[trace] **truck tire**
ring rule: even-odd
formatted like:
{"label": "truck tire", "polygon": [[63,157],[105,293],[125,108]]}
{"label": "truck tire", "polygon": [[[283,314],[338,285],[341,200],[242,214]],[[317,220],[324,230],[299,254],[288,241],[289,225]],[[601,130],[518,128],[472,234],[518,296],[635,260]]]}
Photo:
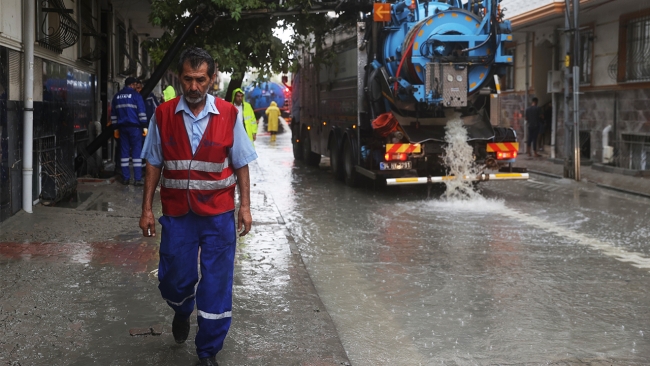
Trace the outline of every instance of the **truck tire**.
{"label": "truck tire", "polygon": [[351,143],[347,137],[344,142],[343,151],[343,162],[344,178],[346,185],[352,187],[356,187],[359,185],[360,177],[355,168],[356,161]]}
{"label": "truck tire", "polygon": [[331,139],[329,148],[330,152],[330,162],[332,173],[335,178],[339,180],[343,180],[344,176],[344,168],[343,166],[341,150],[335,135],[333,135]]}
{"label": "truck tire", "polygon": [[309,131],[306,129],[304,129],[302,135],[301,141],[302,147],[302,152],[303,158],[306,164],[310,166],[317,166],[320,164],[321,156],[320,154],[311,151],[311,143]]}

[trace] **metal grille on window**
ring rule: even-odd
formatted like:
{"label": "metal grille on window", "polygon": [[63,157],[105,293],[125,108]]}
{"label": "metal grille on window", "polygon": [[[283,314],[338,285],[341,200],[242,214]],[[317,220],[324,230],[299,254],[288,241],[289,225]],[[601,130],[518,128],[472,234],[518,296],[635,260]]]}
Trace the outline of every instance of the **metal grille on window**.
{"label": "metal grille on window", "polygon": [[627,47],[626,70],[626,80],[631,81],[643,81],[650,80],[650,16],[646,16],[629,21],[627,25]]}
{"label": "metal grille on window", "polygon": [[614,166],[635,170],[650,170],[650,135],[622,134],[620,141],[616,141],[615,145],[616,147],[614,154]]}
{"label": "metal grille on window", "polygon": [[127,32],[123,23],[118,24],[118,25],[118,37],[117,41],[118,51],[118,66],[120,75],[130,75],[134,74],[137,70],[137,64],[133,58],[129,54],[126,41],[127,39]]}
{"label": "metal grille on window", "polygon": [[38,41],[40,45],[44,47],[60,54],[63,49],[73,46],[78,41],[79,33],[79,26],[70,15],[74,12],[70,9],[66,9],[62,0],[42,0],[40,3],[39,26],[40,34]]}
{"label": "metal grille on window", "polygon": [[593,46],[594,34],[592,29],[580,31],[580,42],[581,54],[580,58],[582,64],[580,68],[580,84],[591,84],[592,74],[592,64]]}
{"label": "metal grille on window", "polygon": [[41,182],[42,188],[40,196],[43,200],[58,202],[64,197],[68,196],[76,190],[76,177],[74,172],[63,162],[65,161],[61,150],[61,146],[57,146],[55,135],[38,138],[36,147],[41,165]]}
{"label": "metal grille on window", "polygon": [[99,60],[106,48],[106,35],[97,31],[96,25],[98,24],[98,19],[94,16],[93,9],[93,1],[79,1],[79,11],[81,22],[81,39],[79,43],[79,58],[84,61],[91,62]]}

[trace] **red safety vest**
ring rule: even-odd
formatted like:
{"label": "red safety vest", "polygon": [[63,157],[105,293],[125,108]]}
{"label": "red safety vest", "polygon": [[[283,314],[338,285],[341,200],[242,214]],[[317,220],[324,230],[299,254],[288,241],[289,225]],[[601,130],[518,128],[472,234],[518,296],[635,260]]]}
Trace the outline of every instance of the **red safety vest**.
{"label": "red safety vest", "polygon": [[198,215],[211,216],[234,210],[235,206],[234,197],[236,180],[233,169],[228,160],[228,153],[233,144],[233,131],[237,113],[237,109],[231,104],[215,97],[215,104],[220,114],[212,114],[196,152],[192,154],[191,144],[183,120],[182,112],[174,113],[181,97],[178,97],[159,106],[155,113],[161,140],[164,164],[161,187],[161,197],[163,214],[169,216],[183,216],[191,210]]}

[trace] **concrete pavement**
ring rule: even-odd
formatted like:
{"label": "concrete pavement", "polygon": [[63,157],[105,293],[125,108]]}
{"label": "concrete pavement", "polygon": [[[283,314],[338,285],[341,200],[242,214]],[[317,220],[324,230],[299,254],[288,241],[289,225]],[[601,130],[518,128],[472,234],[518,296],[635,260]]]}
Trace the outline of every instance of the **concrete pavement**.
{"label": "concrete pavement", "polygon": [[[100,181],[79,184],[77,201],[61,202],[55,207],[35,206],[33,214],[20,213],[0,224],[0,365],[193,365],[197,363],[193,340],[196,329],[196,315],[192,316],[190,338],[185,344],[176,345],[171,334],[172,311],[162,300],[157,288],[157,270],[159,238],[143,238],[138,227],[142,188]],[[253,227],[251,233],[239,241],[236,262],[234,293],[233,323],[223,351],[216,358],[221,365],[347,365],[348,360],[332,321],[316,292],[296,247],[269,192],[271,188],[258,181],[262,173],[256,162],[251,165]],[[160,216],[159,196],[153,210]]]}
{"label": "concrete pavement", "polygon": [[[585,184],[594,184],[600,187],[614,190],[630,194],[633,194],[650,198],[650,177],[632,176],[616,173],[604,171],[602,165],[589,165],[587,166],[581,166],[581,182]],[[559,164],[548,157],[546,154],[542,153],[542,157],[536,158],[529,157],[522,154],[518,158],[515,166],[523,167],[527,167],[529,171],[534,174],[540,174],[559,178],[563,178],[563,164]]]}

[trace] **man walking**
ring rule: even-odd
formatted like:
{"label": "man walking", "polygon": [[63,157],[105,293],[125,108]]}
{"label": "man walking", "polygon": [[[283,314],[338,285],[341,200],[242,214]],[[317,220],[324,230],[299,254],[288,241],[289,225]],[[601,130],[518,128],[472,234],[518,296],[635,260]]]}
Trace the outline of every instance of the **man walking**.
{"label": "man walking", "polygon": [[270,106],[266,109],[265,113],[267,116],[268,120],[267,124],[267,128],[271,135],[271,142],[276,141],[276,136],[278,129],[279,122],[279,118],[281,113],[280,109],[277,107],[277,103],[275,101],[271,101]]}
{"label": "man walking", "polygon": [[239,112],[238,116],[242,116],[237,120],[242,123],[242,121],[251,142],[255,142],[256,138],[258,127],[253,108],[250,104],[245,101],[243,89],[238,88],[233,91],[232,98],[233,105],[236,107]]}
{"label": "man walking", "polygon": [[[232,309],[232,288],[237,231],[241,237],[249,232],[252,221],[250,210],[250,186],[248,166],[257,156],[241,123],[236,123],[238,111],[234,106],[207,93],[215,78],[215,62],[203,48],[188,48],[181,53],[178,68],[183,95],[159,106],[150,122],[150,132],[145,142],[143,157],[147,159],[146,176],[140,224],[144,236],[155,236],[156,232],[152,206],[154,194],[162,171],[161,196],[163,216],[159,220],[162,226],[158,277],[161,294],[175,313],[172,325],[172,332],[176,343],[184,343],[190,331],[190,318],[196,302],[198,330],[195,340],[196,349],[201,365],[217,365],[215,356],[222,348],[231,323]],[[236,183],[239,187],[240,201],[236,228],[234,215]],[[200,259],[200,282],[197,268]]]}
{"label": "man walking", "polygon": [[538,98],[534,97],[531,106],[527,108],[525,112],[525,116],[527,123],[528,128],[527,145],[527,152],[528,156],[531,156],[531,142],[532,144],[532,151],[535,157],[539,157],[540,156],[537,151],[537,139],[539,132],[541,121],[541,109],[537,106],[538,102]]}
{"label": "man walking", "polygon": [[128,77],[125,81],[125,87],[113,97],[112,101],[111,122],[116,125],[116,128],[119,132],[115,135],[120,137],[120,162],[122,174],[122,183],[127,186],[130,182],[130,174],[129,159],[132,158],[134,174],[134,185],[138,186],[143,185],[142,174],[142,161],[140,157],[141,156],[143,128],[146,131],[147,123],[146,111],[143,99],[135,89],[139,81],[133,77]]}

